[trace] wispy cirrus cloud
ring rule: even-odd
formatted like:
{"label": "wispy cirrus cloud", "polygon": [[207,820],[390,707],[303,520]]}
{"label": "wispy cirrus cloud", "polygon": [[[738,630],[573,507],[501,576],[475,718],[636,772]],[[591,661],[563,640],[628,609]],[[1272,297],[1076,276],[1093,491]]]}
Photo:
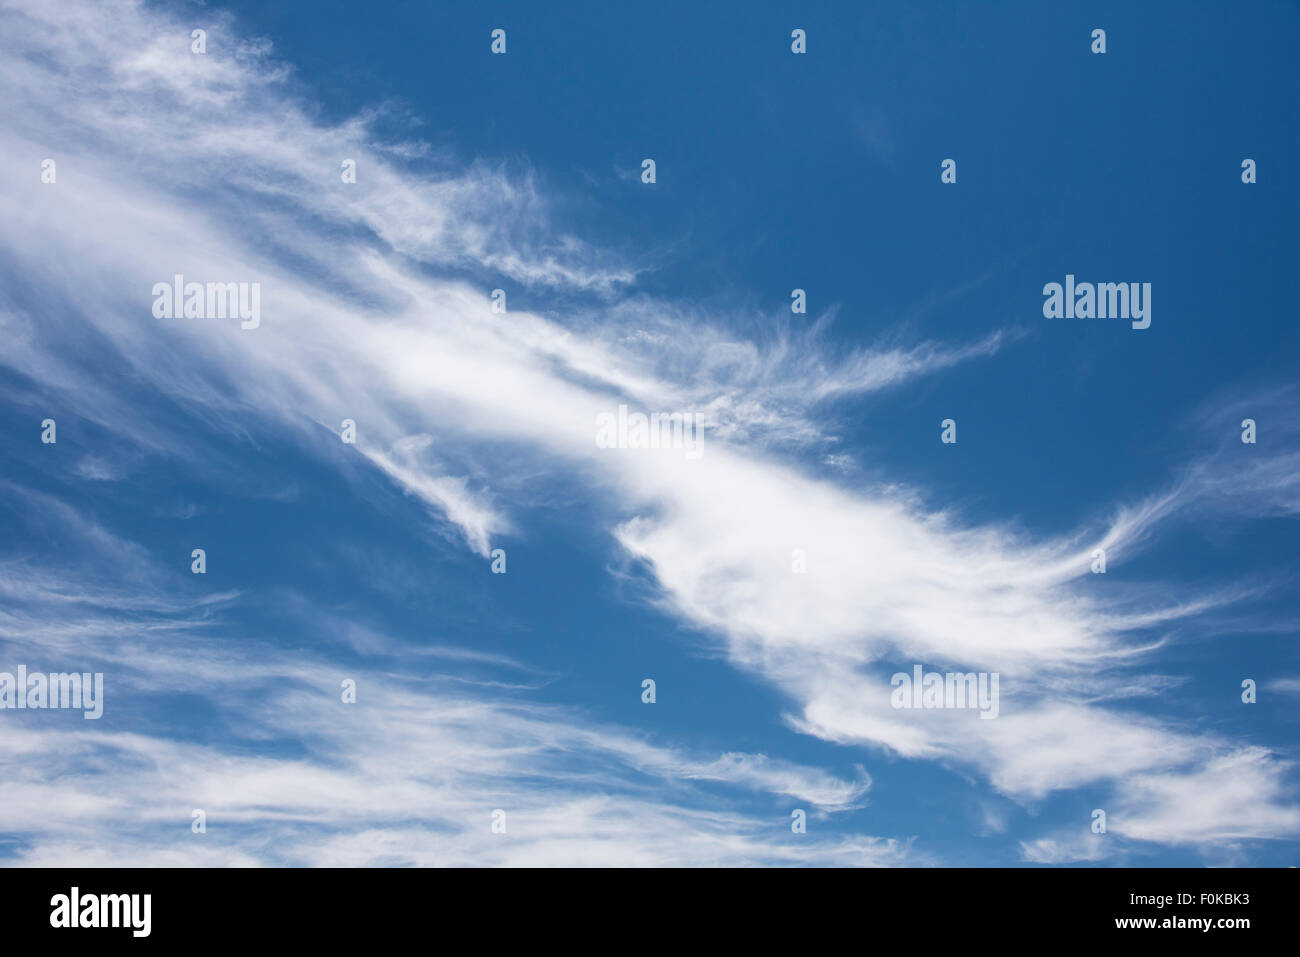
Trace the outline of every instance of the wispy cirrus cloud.
{"label": "wispy cirrus cloud", "polygon": [[[0,95],[17,107],[0,136],[7,153],[37,162],[60,143],[57,188],[14,177],[0,184],[0,246],[19,283],[2,320],[14,344],[3,361],[97,422],[112,422],[160,457],[194,454],[169,425],[138,421],[127,401],[97,383],[96,368],[114,367],[185,414],[237,431],[264,419],[310,448],[347,417],[360,423],[360,456],[451,521],[478,557],[520,526],[530,491],[502,478],[521,464],[563,475],[590,495],[593,522],[651,574],[655,597],[740,669],[776,686],[788,702],[788,724],[817,738],[975,770],[994,789],[1024,802],[1085,785],[1111,787],[1120,803],[1160,797],[1131,830],[1137,840],[1211,842],[1215,834],[1152,783],[1217,775],[1217,757],[1234,744],[1171,715],[1138,714],[1097,700],[1099,674],[1129,687],[1168,627],[1241,600],[1249,589],[1229,586],[1206,598],[1135,586],[1102,592],[1082,587],[1094,547],[1123,562],[1163,528],[1246,481],[1286,513],[1294,490],[1289,459],[1270,452],[1234,479],[1239,463],[1206,461],[1163,492],[1059,539],[1033,535],[1006,523],[970,521],[897,488],[856,487],[816,477],[773,452],[826,441],[828,410],[838,400],[892,387],[998,351],[1010,334],[994,331],[967,343],[890,344],[836,354],[811,330],[742,338],[728,318],[624,293],[640,270],[555,230],[536,179],[477,162],[453,172],[407,165],[412,152],[383,149],[363,121],[330,126],[315,121],[264,44],[240,41],[232,22],[214,19],[206,58],[188,53],[188,26],[156,8],[112,2],[53,11],[6,5]],[[888,673],[910,660],[1001,672],[1007,700],[997,722],[891,709]],[[593,443],[595,416],[629,400],[652,409],[706,411],[711,438],[702,460],[610,454]],[[219,323],[152,319],[147,290],[176,273],[261,282],[266,320],[252,333]],[[1259,749],[1247,764],[1257,786],[1239,796],[1258,836],[1299,831],[1285,790],[1288,764]],[[527,286],[593,296],[562,319],[523,310],[491,313],[486,293],[498,275]],[[673,765],[679,777],[773,778],[771,764],[731,760]],[[441,459],[421,459],[425,435],[488,463],[482,474],[454,474]],[[191,126],[164,156],[138,147],[164,138],[178,112]],[[338,162],[358,159],[358,183],[340,184]],[[807,573],[792,573],[793,550],[807,554]],[[33,303],[52,307],[38,323]]]}
{"label": "wispy cirrus cloud", "polygon": [[[648,736],[594,721],[580,711],[527,700],[527,685],[495,680],[503,669],[517,674],[526,665],[469,649],[370,641],[365,655],[344,644],[287,652],[272,634],[251,634],[232,618],[238,595],[181,597],[159,567],[143,582],[114,567],[113,556],[127,543],[104,532],[76,568],[45,560],[6,576],[0,625],[0,668],[104,673],[104,715],[90,726],[79,713],[6,711],[0,730],[0,770],[6,782],[5,862],[39,866],[115,864],[158,865],[651,865],[781,863],[879,865],[928,861],[905,841],[860,835],[781,840],[783,810],[771,821],[723,795],[737,791],[779,808],[792,803],[822,816],[863,806],[872,781],[864,771],[849,781],[815,768],[757,753],[706,754],[653,742]],[[156,721],[169,702],[181,699],[200,717]],[[492,832],[492,811],[506,811],[506,833]],[[343,703],[343,681],[355,682],[356,703]],[[190,830],[195,809],[204,811],[206,831]],[[303,621],[301,631],[320,631],[321,622]],[[61,530],[85,543],[77,527]],[[405,661],[398,671],[381,663]]]}

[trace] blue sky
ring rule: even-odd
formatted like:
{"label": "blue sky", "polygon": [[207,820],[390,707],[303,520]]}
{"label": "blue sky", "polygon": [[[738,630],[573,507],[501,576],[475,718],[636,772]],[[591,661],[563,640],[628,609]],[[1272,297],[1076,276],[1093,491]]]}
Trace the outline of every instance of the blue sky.
{"label": "blue sky", "polygon": [[[104,672],[104,717],[54,710],[0,710],[0,859],[12,864],[371,864],[1290,865],[1298,848],[1296,558],[1300,418],[1293,50],[1300,16],[1293,5],[1253,3],[1218,12],[1171,4],[923,4],[910,11],[813,4],[441,8],[434,5],[110,3],[0,6],[0,149],[11,172],[0,187],[0,457],[0,670]],[[925,670],[1000,675],[999,715],[892,708],[890,676]],[[1151,324],[1043,317],[1044,284],[1082,281],[1151,283]],[[152,288],[179,273],[194,281],[259,283],[260,326],[217,317],[158,318]],[[702,453],[597,446],[595,421],[621,405],[647,413],[700,412]],[[791,53],[792,29],[807,31],[807,54]]]}

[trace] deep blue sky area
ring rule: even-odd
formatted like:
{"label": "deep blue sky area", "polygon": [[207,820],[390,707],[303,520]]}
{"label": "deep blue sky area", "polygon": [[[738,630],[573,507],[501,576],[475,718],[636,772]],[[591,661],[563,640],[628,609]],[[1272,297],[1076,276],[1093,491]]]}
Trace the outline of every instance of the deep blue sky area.
{"label": "deep blue sky area", "polygon": [[[1021,329],[1029,339],[991,364],[959,369],[929,388],[877,399],[845,424],[919,479],[941,483],[953,463],[935,461],[925,424],[962,409],[964,434],[992,439],[961,446],[961,485],[1013,496],[987,504],[1069,522],[1120,488],[1139,490],[1164,480],[1160,467],[1144,467],[1142,453],[1218,392],[1294,373],[1300,291],[1295,285],[1297,190],[1285,160],[1298,144],[1291,54],[1298,11],[1287,3],[1215,10],[1200,4],[947,4],[892,11],[820,4],[658,4],[652,12],[603,4],[504,5],[473,11],[435,4],[386,4],[380,17],[369,7],[327,2],[309,6],[231,4],[255,32],[269,36],[329,118],[340,119],[381,102],[396,105],[387,127],[394,137],[423,136],[458,158],[524,165],[558,198],[572,232],[656,267],[641,280],[645,290],[694,299],[726,297],[757,314],[784,311],[792,287],[808,289],[812,314],[836,308],[835,337],[847,347],[891,334],[975,340],[996,329]],[[1155,285],[1153,325],[1138,335],[1104,324],[1043,324],[1041,287],[1070,273],[1091,281],[1149,281]],[[809,54],[786,57],[792,24],[808,30]],[[1259,183],[1243,190],[1239,163],[1248,156],[1259,162]],[[997,483],[998,471],[1018,461],[1031,483]],[[640,160],[657,162],[657,187],[640,190]],[[958,184],[940,189],[939,163],[957,159]],[[507,29],[508,56],[489,55],[489,33]],[[1107,29],[1107,54],[1089,52],[1094,27]],[[530,307],[546,310],[545,296],[531,295]]]}

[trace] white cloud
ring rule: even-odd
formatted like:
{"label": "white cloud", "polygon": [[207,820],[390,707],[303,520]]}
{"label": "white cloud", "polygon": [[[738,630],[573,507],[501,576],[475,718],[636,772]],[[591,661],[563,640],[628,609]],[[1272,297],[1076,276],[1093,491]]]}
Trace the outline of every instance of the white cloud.
{"label": "white cloud", "polygon": [[[7,6],[0,20],[0,95],[10,107],[0,139],[4,154],[29,160],[33,175],[0,180],[0,246],[28,286],[0,313],[11,347],[2,359],[156,455],[197,456],[177,429],[145,420],[92,373],[111,361],[194,416],[236,430],[262,419],[308,446],[345,417],[359,422],[358,452],[450,521],[480,556],[530,498],[513,475],[520,463],[562,473],[590,495],[593,520],[653,572],[664,607],[717,640],[730,662],[771,682],[791,701],[790,724],[820,737],[978,769],[996,789],[1024,800],[1091,783],[1151,789],[1154,774],[1210,775],[1220,739],[1087,701],[1107,674],[1125,688],[1166,627],[1241,597],[1238,588],[1195,600],[1118,586],[1104,592],[1082,587],[1093,547],[1105,547],[1118,564],[1189,502],[1216,499],[1220,472],[1206,472],[1076,535],[1048,541],[1000,523],[974,524],[905,490],[831,483],[778,460],[772,450],[832,441],[820,409],[835,399],[888,387],[1000,349],[997,332],[968,345],[891,345],[838,357],[811,331],[745,341],[726,320],[640,297],[617,298],[639,271],[586,244],[554,235],[536,180],[484,164],[434,174],[399,165],[405,153],[377,146],[363,121],[326,127],[287,92],[286,73],[260,44],[240,43],[228,21],[213,21],[206,58],[188,53],[188,28],[151,6],[113,3]],[[887,674],[898,661],[1000,671],[1006,700],[996,722],[889,709]],[[627,400],[658,411],[706,410],[713,425],[700,461],[595,448],[594,416]],[[154,320],[148,290],[176,274],[262,283],[264,323],[254,332],[214,320]],[[599,297],[564,322],[520,310],[491,314],[486,288],[456,277],[465,271],[503,275],[520,284]],[[409,436],[434,435],[439,449],[473,450],[488,465],[474,474],[399,453]],[[1242,794],[1244,818],[1295,831],[1291,808],[1275,788]],[[1285,511],[1293,488],[1285,459],[1271,459],[1252,486]],[[1171,817],[1145,827],[1168,842],[1213,833],[1193,820],[1183,837]],[[59,154],[58,186],[40,185],[35,170],[51,149]],[[356,187],[339,183],[338,162],[346,155],[360,160]],[[728,769],[735,779],[786,773],[750,762]],[[1260,751],[1251,765],[1267,782],[1284,769]],[[808,574],[792,574],[791,551],[808,553]],[[24,309],[23,298],[44,303],[40,324]]]}
{"label": "white cloud", "polygon": [[1079,833],[1063,832],[1055,836],[1020,842],[1021,858],[1027,862],[1059,865],[1064,864],[1095,863],[1111,856],[1112,849],[1105,834],[1092,834],[1086,826],[1080,826]]}
{"label": "white cloud", "polygon": [[[40,608],[39,627],[1,633],[5,660],[105,672],[105,727],[53,712],[9,713],[0,726],[0,761],[6,781],[5,825],[20,863],[35,865],[383,864],[394,854],[403,862],[429,864],[718,864],[776,863],[893,864],[924,860],[907,842],[834,833],[797,839],[789,833],[787,804],[827,814],[860,806],[871,782],[864,772],[849,782],[819,770],[757,754],[692,755],[585,719],[581,713],[466,689],[449,674],[420,678],[343,665],[300,653],[290,659],[262,641],[229,641],[226,627],[208,628],[201,642],[190,631],[207,627],[201,606],[174,607],[162,628],[144,614],[152,600],[120,600],[103,609],[89,599],[69,609],[38,591],[27,597]],[[176,737],[133,716],[156,696],[200,698],[206,735]],[[769,816],[729,809],[728,788],[768,796]],[[339,684],[344,676],[357,681],[357,703],[343,704]],[[490,832],[492,810],[507,810],[507,835]],[[205,811],[208,833],[190,833],[192,810]],[[497,667],[493,656],[477,656],[477,664]]]}
{"label": "white cloud", "polygon": [[[88,723],[79,712],[6,711],[0,725],[0,764],[5,782],[5,828],[18,863],[38,866],[324,864],[771,864],[880,865],[927,861],[904,841],[826,830],[798,838],[789,832],[789,810],[797,806],[822,817],[862,807],[872,782],[861,768],[851,779],[760,753],[711,753],[653,742],[649,735],[594,721],[582,711],[538,703],[529,684],[479,679],[502,671],[529,676],[527,667],[510,658],[469,648],[406,644],[357,624],[281,599],[281,613],[298,619],[288,629],[321,636],[309,649],[283,650],[278,629],[264,637],[230,616],[239,595],[180,597],[164,569],[122,567],[116,558],[129,544],[70,510],[55,510],[40,520],[77,544],[79,565],[8,562],[0,579],[0,670],[103,672],[103,717]],[[150,716],[181,698],[198,716],[159,723]],[[507,834],[491,833],[491,812],[507,811]],[[191,833],[191,813],[204,810],[208,832]],[[356,681],[356,703],[341,700],[343,679]],[[404,661],[399,671],[364,662]],[[339,631],[354,637],[352,644],[328,640]]]}
{"label": "white cloud", "polygon": [[1273,838],[1300,833],[1300,808],[1293,803],[1294,792],[1285,781],[1291,766],[1277,762],[1266,748],[1245,747],[1217,755],[1195,770],[1176,774],[1136,776],[1126,782],[1122,803],[1109,818],[1108,827],[1116,833],[1142,841],[1175,844],[1221,844],[1240,840]]}

